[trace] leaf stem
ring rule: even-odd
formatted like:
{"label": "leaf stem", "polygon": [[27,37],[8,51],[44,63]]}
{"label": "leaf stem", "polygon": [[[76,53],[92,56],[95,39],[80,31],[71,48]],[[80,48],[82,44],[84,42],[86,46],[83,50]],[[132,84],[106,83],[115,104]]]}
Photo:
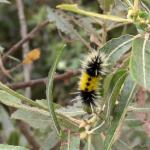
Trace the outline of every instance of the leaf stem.
{"label": "leaf stem", "polygon": [[57,5],[56,9],[57,8],[69,11],[83,15],[92,17],[96,17],[101,19],[112,20],[110,21],[125,22],[132,22],[132,21],[131,19],[127,19],[121,18],[117,16],[109,15],[104,15],[88,11],[78,8],[77,4],[60,4],[62,5]]}

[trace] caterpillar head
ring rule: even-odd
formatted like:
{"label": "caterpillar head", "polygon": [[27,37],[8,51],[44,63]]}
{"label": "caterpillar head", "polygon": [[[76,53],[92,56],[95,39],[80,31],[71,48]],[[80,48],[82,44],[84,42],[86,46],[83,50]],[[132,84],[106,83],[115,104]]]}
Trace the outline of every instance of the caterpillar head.
{"label": "caterpillar head", "polygon": [[105,55],[99,51],[93,50],[95,51],[90,52],[88,55],[86,60],[85,61],[84,63],[83,61],[83,68],[90,76],[95,77],[101,75],[105,75],[107,71],[106,67],[107,65],[106,60],[107,62]]}

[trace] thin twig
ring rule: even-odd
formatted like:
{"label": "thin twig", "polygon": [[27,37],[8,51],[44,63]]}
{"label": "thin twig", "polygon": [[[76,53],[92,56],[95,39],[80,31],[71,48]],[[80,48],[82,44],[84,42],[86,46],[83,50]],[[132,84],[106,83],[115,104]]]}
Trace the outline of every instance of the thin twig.
{"label": "thin twig", "polygon": [[46,20],[44,21],[40,24],[35,27],[32,31],[28,33],[26,37],[22,39],[14,45],[4,54],[2,59],[4,63],[4,61],[7,61],[5,60],[9,57],[8,56],[12,54],[21,47],[24,43],[28,41],[34,37],[36,33],[43,29],[43,28],[49,24],[49,20]]}
{"label": "thin twig", "polygon": [[0,57],[0,69],[5,76],[12,80],[13,80],[12,76],[9,74],[9,70],[5,69],[5,68],[2,61],[1,56]]}
{"label": "thin twig", "polygon": [[[26,37],[27,35],[27,25],[25,16],[24,11],[24,4],[23,0],[16,0],[18,12],[18,14],[20,25],[20,31],[22,39]],[[24,81],[29,81],[31,77],[30,75],[31,71],[31,64],[27,65],[23,65],[23,71],[24,77]],[[25,54],[29,52],[29,41],[28,41],[22,45],[23,50],[22,54],[24,59],[24,56],[27,55]],[[31,91],[30,87],[29,87],[25,89],[25,96],[29,97],[30,99],[31,95]]]}
{"label": "thin twig", "polygon": [[31,133],[29,125],[22,121],[18,121],[18,123],[20,130],[26,138],[28,142],[32,148],[32,150],[39,150],[40,148],[40,146],[36,140],[33,134]]}
{"label": "thin twig", "polygon": [[[27,82],[14,83],[12,84],[8,84],[6,85],[15,90],[18,89],[22,89],[27,87],[31,87],[39,84],[45,84],[47,82],[47,78],[43,78],[39,79],[31,80]],[[55,75],[54,80],[63,80],[70,79],[70,78],[79,74],[79,71],[69,71],[65,73],[60,75]]]}

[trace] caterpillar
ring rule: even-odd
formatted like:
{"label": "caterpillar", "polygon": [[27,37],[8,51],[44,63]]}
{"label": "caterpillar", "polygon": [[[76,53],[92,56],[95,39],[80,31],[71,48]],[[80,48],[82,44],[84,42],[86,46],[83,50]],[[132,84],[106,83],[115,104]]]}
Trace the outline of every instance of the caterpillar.
{"label": "caterpillar", "polygon": [[81,77],[80,78],[78,88],[78,95],[80,100],[81,98],[82,103],[86,105],[87,106],[96,106],[96,103],[95,103],[99,98],[100,97],[99,92],[100,81],[103,75],[105,75],[107,71],[106,67],[107,65],[105,55],[103,54],[99,51],[94,50],[90,52],[89,52],[84,62],[82,61]]}

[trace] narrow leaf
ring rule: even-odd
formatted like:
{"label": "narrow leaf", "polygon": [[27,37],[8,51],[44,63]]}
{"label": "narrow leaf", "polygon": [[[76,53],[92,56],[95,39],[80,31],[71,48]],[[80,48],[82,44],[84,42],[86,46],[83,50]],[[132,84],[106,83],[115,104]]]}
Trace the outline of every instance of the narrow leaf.
{"label": "narrow leaf", "polygon": [[150,71],[150,41],[149,42],[148,37],[145,37],[145,39],[139,38],[134,40],[133,43],[132,54],[130,64],[130,69],[131,77],[140,85],[146,88],[146,89],[150,89],[150,77],[149,79]]}
{"label": "narrow leaf", "polygon": [[[124,82],[127,75],[127,74],[125,71],[121,76],[120,74],[119,78],[118,75],[120,72],[117,72],[112,80],[113,83],[113,80],[116,80],[115,84],[111,83],[113,84],[113,87],[110,93],[110,95],[109,93],[106,99],[106,117],[107,119],[110,115],[112,111],[114,106],[115,106],[115,103],[120,93],[121,88]],[[118,80],[117,78],[114,77],[117,77],[118,77]]]}
{"label": "narrow leaf", "polygon": [[76,5],[78,4],[60,4],[62,5],[57,5],[57,8],[73,12],[83,15],[94,17],[101,18],[99,19],[104,19],[113,21],[122,22],[132,22],[132,20],[128,19],[121,18],[116,16],[108,15],[104,15],[96,13],[90,12],[91,11],[86,11],[82,9],[81,9]]}
{"label": "narrow leaf", "polygon": [[124,84],[124,86],[121,92],[120,97],[119,103],[116,109],[116,112],[114,112],[113,117],[113,118],[110,128],[108,130],[107,135],[105,140],[104,145],[105,150],[110,150],[115,141],[117,137],[121,126],[124,120],[125,116],[127,112],[127,109],[132,99],[135,89],[136,85],[132,80],[130,76],[129,75]]}
{"label": "narrow leaf", "polygon": [[49,72],[48,77],[48,82],[46,88],[46,96],[48,103],[49,111],[53,122],[58,135],[60,135],[61,131],[61,129],[58,122],[55,112],[55,109],[53,103],[53,95],[52,97],[53,93],[52,94],[53,86],[53,82],[56,68],[60,58],[61,58],[62,53],[64,49],[65,45],[60,49],[58,50],[56,58]]}

